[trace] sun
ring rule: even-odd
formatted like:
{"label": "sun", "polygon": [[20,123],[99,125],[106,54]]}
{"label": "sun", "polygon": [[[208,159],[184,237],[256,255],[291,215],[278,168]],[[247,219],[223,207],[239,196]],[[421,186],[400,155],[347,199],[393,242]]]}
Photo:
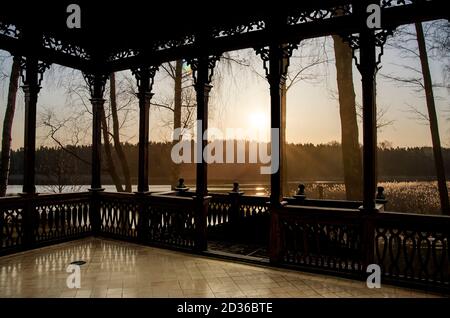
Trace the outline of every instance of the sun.
{"label": "sun", "polygon": [[268,114],[260,111],[257,111],[249,113],[248,118],[248,123],[249,133],[250,139],[259,141],[260,142],[264,142],[270,140],[270,123]]}
{"label": "sun", "polygon": [[249,114],[249,124],[250,128],[260,130],[265,130],[269,128],[269,122],[267,114],[263,112],[253,112]]}

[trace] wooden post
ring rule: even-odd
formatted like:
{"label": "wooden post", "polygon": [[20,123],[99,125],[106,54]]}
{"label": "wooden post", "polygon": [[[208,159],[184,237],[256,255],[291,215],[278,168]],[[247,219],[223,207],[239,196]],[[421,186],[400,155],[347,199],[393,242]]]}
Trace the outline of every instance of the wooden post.
{"label": "wooden post", "polygon": [[375,225],[373,215],[376,210],[375,200],[377,167],[377,138],[376,115],[376,103],[375,80],[377,69],[377,61],[375,39],[374,31],[363,26],[360,36],[360,62],[359,69],[362,79],[363,126],[363,205],[362,209],[364,214],[362,239],[363,257],[362,263],[363,276],[368,265],[374,263]]}
{"label": "wooden post", "polygon": [[270,224],[269,252],[269,259],[271,264],[277,264],[281,262],[281,251],[282,247],[280,227],[279,216],[279,209],[282,207],[278,205],[277,206],[271,205]]}
{"label": "wooden post", "polygon": [[94,85],[94,93],[91,99],[93,118],[92,141],[92,157],[91,164],[92,162],[91,177],[91,190],[98,190],[102,188],[101,185],[101,117],[102,111],[104,104],[103,93],[99,93],[100,88],[100,84],[97,79]]}
{"label": "wooden post", "polygon": [[197,104],[197,143],[196,156],[197,160],[196,167],[196,193],[199,198],[203,197],[207,195],[207,164],[204,160],[203,153],[208,141],[203,139],[203,135],[208,128],[208,108],[209,96],[212,86],[210,85],[209,74],[208,57],[198,57],[197,72],[197,79],[195,85]]}
{"label": "wooden post", "polygon": [[140,193],[144,193],[149,191],[149,186],[148,182],[149,174],[149,116],[150,102],[153,95],[151,92],[155,74],[158,68],[157,66],[153,66],[149,67],[142,67],[133,71],[137,81],[139,105],[139,149],[138,172],[138,187],[137,191]]}
{"label": "wooden post", "polygon": [[37,212],[35,211],[35,207],[33,203],[32,196],[25,194],[24,199],[24,207],[22,213],[22,222],[23,240],[22,242],[24,249],[31,249],[35,241],[35,231],[34,233],[35,227],[36,222],[39,222],[39,218],[36,217]]}
{"label": "wooden post", "polygon": [[24,139],[24,164],[23,187],[23,194],[35,194],[35,152],[36,130],[36,111],[38,95],[40,89],[39,82],[38,59],[28,56],[26,58],[24,73],[24,85],[22,86],[25,97],[25,116]]}
{"label": "wooden post", "polygon": [[[283,143],[281,131],[282,119],[282,86],[285,81],[285,73],[284,68],[285,60],[283,57],[283,49],[278,45],[271,45],[269,48],[269,72],[267,75],[270,87],[271,117],[271,146],[272,166],[276,160],[278,163],[278,169],[273,169],[271,176],[271,189],[270,200],[271,204],[279,205],[282,200],[283,190],[283,186],[281,178],[282,176],[282,143]],[[278,134],[273,134],[274,130],[278,130]]]}
{"label": "wooden post", "polygon": [[[270,88],[271,114],[271,160],[272,166],[271,177],[270,212],[270,231],[269,254],[271,263],[277,263],[280,261],[281,249],[280,227],[278,213],[284,204],[283,199],[283,182],[282,178],[283,164],[283,137],[281,132],[283,116],[282,99],[282,87],[286,80],[286,75],[289,64],[289,59],[297,45],[292,43],[284,44],[273,43],[267,48],[263,48],[257,49],[257,53],[261,55],[269,84]],[[271,27],[275,34],[283,22],[275,20],[270,22]]]}
{"label": "wooden post", "polygon": [[245,193],[239,190],[239,183],[235,182],[234,181],[232,190],[229,194],[231,203],[229,215],[229,219],[228,221],[230,225],[230,229],[233,234],[232,238],[235,238],[235,236],[241,234],[241,229],[240,224],[241,220],[240,209],[240,197]]}
{"label": "wooden post", "polygon": [[212,86],[210,85],[215,64],[219,57],[215,56],[201,56],[196,59],[189,61],[194,72],[195,85],[197,105],[197,125],[196,174],[196,193],[195,200],[197,201],[196,215],[195,219],[197,236],[196,243],[196,250],[207,250],[207,219],[209,200],[207,186],[207,164],[203,157],[203,153],[208,141],[203,139],[204,134],[208,128],[208,108],[209,96]]}
{"label": "wooden post", "polygon": [[359,69],[362,79],[363,128],[363,171],[364,185],[363,206],[365,211],[370,213],[375,210],[376,175],[377,139],[376,112],[375,77],[377,69],[375,40],[373,31],[366,30],[360,34],[360,64]]}
{"label": "wooden post", "polygon": [[[256,53],[261,55],[266,73],[266,77],[269,83],[270,89],[271,115],[271,170],[271,186],[270,203],[276,205],[280,205],[283,198],[283,184],[282,175],[284,158],[284,154],[283,150],[285,146],[284,144],[282,128],[283,128],[283,119],[285,114],[283,114],[282,99],[283,98],[282,87],[286,80],[286,75],[289,64],[289,59],[294,49],[297,48],[297,44],[283,44],[273,43],[267,48],[265,47],[256,49]],[[275,32],[278,26],[277,22],[273,22],[273,28]]]}
{"label": "wooden post", "polygon": [[147,242],[149,233],[149,215],[147,212],[148,202],[148,198],[149,197],[145,196],[145,192],[137,192],[136,194],[138,210],[138,218],[137,231],[138,239],[140,242],[145,244]]}
{"label": "wooden post", "polygon": [[94,235],[98,235],[101,230],[101,221],[100,192],[104,190],[101,186],[101,118],[105,101],[103,97],[105,87],[107,78],[107,75],[100,73],[95,73],[93,74],[84,74],[90,89],[93,119],[92,130],[92,137],[91,182],[91,189],[88,190],[92,193],[90,211],[90,216],[92,231]]}
{"label": "wooden post", "polygon": [[149,174],[149,115],[150,101],[153,95],[152,93],[146,92],[140,92],[139,95],[139,150],[138,173],[138,192],[149,192],[149,184],[148,180]]}
{"label": "wooden post", "polygon": [[198,197],[194,197],[195,203],[195,217],[194,219],[196,231],[195,245],[194,250],[199,251],[203,251],[207,250],[207,218],[209,203],[211,197],[207,196],[203,197]]}
{"label": "wooden post", "polygon": [[50,65],[39,61],[34,54],[35,47],[40,45],[40,34],[30,29],[26,29],[23,33],[23,38],[27,46],[27,54],[21,62],[21,74],[24,85],[22,87],[25,99],[25,114],[24,137],[24,164],[23,187],[22,191],[25,198],[24,207],[22,217],[23,244],[25,248],[31,248],[35,240],[34,232],[36,224],[39,220],[36,217],[36,213],[33,197],[36,193],[35,182],[35,160],[36,138],[36,113],[38,97],[41,83],[45,69]]}

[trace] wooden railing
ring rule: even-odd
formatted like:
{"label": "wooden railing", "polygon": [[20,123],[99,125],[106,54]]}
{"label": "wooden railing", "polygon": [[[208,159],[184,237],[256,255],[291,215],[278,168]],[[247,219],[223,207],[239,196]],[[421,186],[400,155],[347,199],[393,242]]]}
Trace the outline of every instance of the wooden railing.
{"label": "wooden railing", "polygon": [[158,195],[159,194],[145,195],[118,193],[99,193],[99,205],[100,219],[99,234],[107,236],[122,239],[136,241],[147,244],[163,245],[167,247],[199,249],[206,245],[206,232],[201,224],[206,223],[206,215],[202,206],[208,202],[199,202],[194,196]]}
{"label": "wooden railing", "polygon": [[341,275],[348,275],[363,278],[367,277],[366,269],[368,264],[379,264],[383,281],[417,287],[426,287],[441,290],[450,291],[450,249],[449,245],[450,217],[384,212],[366,214],[356,209],[345,209],[287,205],[271,209],[271,220],[270,258],[272,263],[313,270],[331,272]]}
{"label": "wooden railing", "polygon": [[378,213],[374,216],[375,234],[374,263],[379,264],[384,279],[388,281],[428,286],[433,286],[448,289],[450,285],[450,246],[449,242],[450,228],[450,217],[408,214],[402,213]]}
{"label": "wooden railing", "polygon": [[30,200],[30,204],[34,213],[32,221],[33,231],[34,243],[41,243],[66,240],[73,238],[77,238],[91,234],[90,209],[90,197],[88,193],[72,194],[63,194],[43,195],[37,196],[35,200]]}
{"label": "wooden railing", "polygon": [[289,205],[272,211],[272,222],[270,255],[272,263],[282,263],[302,267],[314,268],[349,274],[359,274],[362,268],[363,258],[362,242],[363,234],[362,218],[359,211],[346,209],[335,209],[331,208],[325,209],[312,207],[293,206]]}
{"label": "wooden railing", "polygon": [[[367,276],[365,269],[368,264],[380,264],[384,281],[413,286],[449,290],[450,281],[449,244],[450,217],[381,212],[366,214],[355,208],[314,207],[305,205],[295,205],[295,200],[286,206],[272,207],[268,204],[269,198],[245,196],[240,193],[216,194],[199,201],[193,193],[178,194],[173,192],[153,195],[93,192],[68,194],[42,195],[0,198],[0,255],[7,254],[48,244],[84,237],[88,235],[97,235],[152,245],[201,251],[207,249],[207,241],[218,229],[222,230],[220,239],[234,239],[269,246],[270,261],[275,265],[283,265],[318,271],[323,271],[362,278]],[[332,202],[334,207],[343,205]]]}
{"label": "wooden railing", "polygon": [[218,240],[236,241],[257,243],[267,245],[268,241],[270,216],[269,210],[268,197],[246,196],[238,192],[231,192],[227,194],[212,193],[208,211],[208,238]]}
{"label": "wooden railing", "polygon": [[40,195],[17,197],[0,198],[0,254],[6,254],[47,244],[68,240],[85,236],[91,234],[90,209],[90,198],[89,193],[75,193],[71,194]]}
{"label": "wooden railing", "polygon": [[237,214],[237,212],[234,198],[230,194],[212,193],[211,199],[209,203],[207,219],[207,224],[208,228],[220,227],[222,225],[229,223]]}
{"label": "wooden railing", "polygon": [[25,202],[15,197],[0,198],[0,255],[10,253],[21,249],[23,245],[24,235],[24,226],[23,224],[25,211]]}
{"label": "wooden railing", "polygon": [[100,216],[99,217],[99,233],[106,236],[120,239],[133,240],[137,240],[138,236],[139,209],[139,205],[136,199],[136,195],[131,193],[100,193],[99,198],[99,203],[98,207]]}
{"label": "wooden railing", "polygon": [[206,234],[201,231],[201,224],[204,225],[206,216],[197,206],[197,202],[195,198],[187,197],[175,197],[153,196],[144,201],[147,215],[142,228],[144,232],[144,240],[181,248],[199,249],[206,245]]}

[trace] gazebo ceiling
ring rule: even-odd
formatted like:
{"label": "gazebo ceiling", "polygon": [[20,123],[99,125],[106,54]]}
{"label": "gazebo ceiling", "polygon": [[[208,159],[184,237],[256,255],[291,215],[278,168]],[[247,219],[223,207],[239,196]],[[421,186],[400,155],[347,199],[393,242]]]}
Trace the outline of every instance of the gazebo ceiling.
{"label": "gazebo ceiling", "polygon": [[[97,49],[111,50],[128,47],[135,48],[146,47],[149,43],[161,40],[177,39],[184,35],[199,33],[214,29],[224,29],[282,15],[287,15],[295,9],[308,8],[326,8],[336,4],[352,2],[348,0],[329,0],[299,1],[295,4],[282,4],[273,1],[266,4],[259,2],[247,2],[232,0],[223,3],[200,1],[140,1],[86,1],[60,0],[58,1],[40,1],[35,3],[25,4],[18,2],[13,2],[2,6],[0,13],[0,20],[16,25],[20,28],[29,28],[43,32],[62,40],[67,40],[88,49]],[[74,2],[79,4],[81,9],[81,29],[69,29],[66,25],[66,20],[69,15],[66,11],[67,6]]]}
{"label": "gazebo ceiling", "polygon": [[[290,15],[293,19],[277,37],[277,41],[296,41],[300,39],[342,32],[349,34],[359,32],[361,25],[361,17],[353,14],[354,7],[363,0],[317,0],[282,3],[278,1],[263,2],[230,0],[225,2],[189,1],[104,1],[45,0],[33,3],[11,2],[3,3],[0,12],[0,49],[9,50],[12,54],[25,55],[31,51],[41,59],[75,68],[87,70],[99,67],[110,70],[123,70],[143,63],[154,64],[204,53],[208,54],[243,48],[268,45],[273,31],[267,24],[279,18],[284,22]],[[385,0],[381,2],[384,12],[383,23],[405,24],[414,21],[448,17],[443,0],[426,1],[422,0]],[[75,2],[81,7],[81,29],[68,29],[66,22],[69,15],[66,11],[68,5]],[[333,8],[347,3],[351,9],[344,13],[344,17],[338,16]],[[21,35],[12,36],[4,29],[9,26],[21,30]],[[36,34],[39,41],[31,45],[23,34]],[[209,36],[208,40],[201,42],[202,35]]]}

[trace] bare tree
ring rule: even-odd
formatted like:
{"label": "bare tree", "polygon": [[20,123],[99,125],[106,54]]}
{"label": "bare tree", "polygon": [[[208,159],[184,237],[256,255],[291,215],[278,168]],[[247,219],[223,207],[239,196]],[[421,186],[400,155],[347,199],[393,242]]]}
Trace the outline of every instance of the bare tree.
{"label": "bare tree", "polygon": [[[386,78],[401,84],[400,85],[413,87],[418,92],[424,92],[427,109],[427,115],[416,107],[410,105],[410,109],[413,114],[422,120],[427,119],[430,129],[433,148],[433,152],[442,214],[450,215],[450,204],[448,194],[444,164],[438,124],[433,86],[429,64],[427,48],[427,44],[425,40],[425,34],[432,32],[432,24],[428,25],[425,32],[421,22],[414,24],[414,31],[410,30],[406,27],[400,28],[397,32],[396,41],[390,45],[399,50],[408,57],[418,60],[420,63],[420,69],[410,65],[403,65],[403,67],[415,75],[408,77],[397,76],[388,74],[382,74]],[[413,42],[416,42],[416,47]]]}
{"label": "bare tree", "polygon": [[2,139],[2,144],[0,164],[0,197],[6,196],[6,193],[9,175],[11,146],[12,136],[12,128],[15,111],[16,99],[18,88],[20,72],[20,65],[19,58],[14,57],[9,78],[10,79],[9,84],[7,102],[4,120],[3,124]]}
{"label": "bare tree", "polygon": [[[181,133],[178,137],[178,140],[173,138],[172,143],[174,144],[181,140],[185,130],[192,128],[194,123],[195,117],[194,115],[195,111],[196,103],[193,98],[195,94],[190,77],[190,72],[187,70],[183,71],[183,60],[178,60],[173,63],[167,63],[162,65],[162,68],[165,72],[174,82],[174,87],[173,100],[167,100],[164,102],[158,102],[151,104],[154,106],[171,111],[173,114],[165,123],[166,128],[170,126],[175,131],[179,128]],[[177,182],[180,177],[180,165],[173,163],[171,167],[171,182],[172,186],[176,186]]]}
{"label": "bare tree", "polygon": [[333,35],[337,81],[339,97],[339,105],[341,121],[341,128],[342,148],[344,171],[344,177],[347,199],[352,200],[360,200],[362,197],[362,162],[359,144],[356,108],[355,94],[353,82],[353,70],[352,51],[348,44],[343,41],[341,37]]}
{"label": "bare tree", "polygon": [[46,179],[46,185],[44,185],[44,189],[48,192],[55,193],[74,192],[78,192],[82,191],[83,186],[80,184],[79,175],[76,163],[68,152],[64,152],[58,151],[56,155],[55,165],[49,166],[48,164],[44,166],[39,167],[40,172]]}
{"label": "bare tree", "polygon": [[[120,139],[119,127],[118,110],[117,106],[116,85],[115,74],[111,72],[110,77],[110,107],[112,119],[113,132],[112,135],[114,141],[114,145],[122,170],[124,178],[125,188],[125,192],[131,192],[132,190],[131,179],[129,167],[127,159],[124,153]],[[104,123],[106,124],[106,116],[103,116],[105,119]],[[104,135],[104,141],[105,139],[105,133]]]}
{"label": "bare tree", "polygon": [[106,116],[105,110],[103,107],[101,115],[101,125],[103,140],[103,144],[105,152],[105,158],[107,167],[107,171],[108,171],[118,192],[124,192],[123,188],[122,183],[118,174],[117,173],[115,165],[113,159],[111,148],[110,138]]}
{"label": "bare tree", "polygon": [[[129,78],[125,76],[118,84],[114,75],[110,75],[111,82],[109,86],[109,99],[104,108],[102,115],[102,133],[104,142],[105,158],[107,169],[103,170],[109,173],[117,191],[124,191],[123,185],[125,185],[125,191],[131,192],[132,187],[131,182],[131,178],[126,157],[123,152],[121,140],[121,132],[132,119],[130,115],[133,111],[133,107],[134,97],[131,93],[132,89],[130,88],[132,84]],[[70,152],[66,144],[83,143],[89,143],[85,136],[80,138],[80,133],[89,131],[88,127],[80,127],[84,121],[89,121],[90,116],[92,115],[89,100],[90,96],[86,84],[79,73],[60,71],[60,76],[66,78],[58,85],[65,89],[67,98],[67,103],[73,106],[77,111],[71,114],[67,112],[63,118],[58,118],[53,111],[46,110],[40,114],[39,120],[41,125],[47,131],[47,135],[58,147],[66,152]],[[114,143],[114,150],[122,170],[124,181],[122,181],[115,166],[114,155],[111,145],[111,139]],[[78,160],[84,160],[80,158],[74,153],[71,154]],[[68,135],[73,135],[72,140],[67,140]]]}

